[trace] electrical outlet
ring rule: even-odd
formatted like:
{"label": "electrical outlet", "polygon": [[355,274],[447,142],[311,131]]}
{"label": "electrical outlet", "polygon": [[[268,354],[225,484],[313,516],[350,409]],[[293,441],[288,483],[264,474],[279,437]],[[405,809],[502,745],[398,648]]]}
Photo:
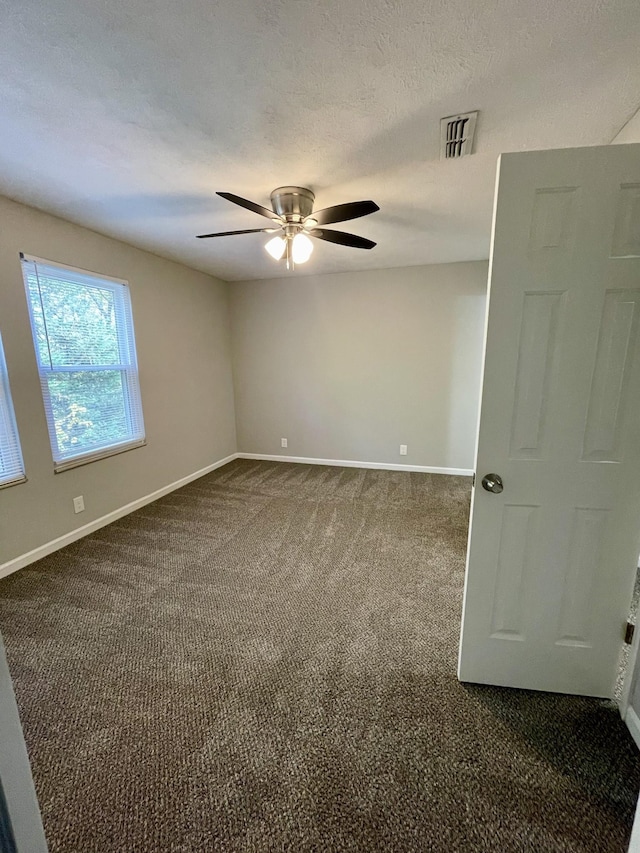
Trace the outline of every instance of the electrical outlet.
{"label": "electrical outlet", "polygon": [[76,513],[84,512],[85,508],[83,496],[78,496],[73,499],[74,512]]}
{"label": "electrical outlet", "polygon": [[281,447],[283,448],[287,448],[288,446],[288,439],[286,438],[281,438]]}
{"label": "electrical outlet", "polygon": [[401,444],[400,447],[400,455],[406,456],[407,454],[407,445],[403,444]]}

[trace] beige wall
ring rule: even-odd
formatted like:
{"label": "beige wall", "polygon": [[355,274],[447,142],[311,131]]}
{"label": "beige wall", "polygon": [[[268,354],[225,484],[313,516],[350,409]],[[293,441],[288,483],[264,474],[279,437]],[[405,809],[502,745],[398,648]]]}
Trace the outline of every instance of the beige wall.
{"label": "beige wall", "polygon": [[[227,284],[38,211],[0,198],[0,323],[28,482],[0,490],[0,565],[24,553],[236,452],[235,422],[230,352]],[[147,442],[147,446],[54,475],[19,259],[19,251],[130,281]],[[71,498],[83,494],[87,511],[74,515]]]}
{"label": "beige wall", "polygon": [[[486,261],[309,277],[289,276],[274,280],[231,283],[232,342],[239,450],[243,452],[453,468],[473,468],[479,394],[487,273]],[[408,456],[399,456],[399,444],[408,444]],[[281,449],[280,437],[288,438],[288,449]]]}

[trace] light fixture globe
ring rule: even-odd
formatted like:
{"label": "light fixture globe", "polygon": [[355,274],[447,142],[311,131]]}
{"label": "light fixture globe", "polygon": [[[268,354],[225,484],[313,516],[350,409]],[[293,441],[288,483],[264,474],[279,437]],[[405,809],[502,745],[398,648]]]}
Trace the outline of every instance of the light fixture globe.
{"label": "light fixture globe", "polygon": [[294,264],[301,264],[308,261],[313,251],[313,244],[310,238],[300,231],[293,237],[292,248],[292,256]]}
{"label": "light fixture globe", "polygon": [[286,241],[283,237],[275,236],[265,244],[265,248],[269,255],[276,260],[281,260],[285,253],[287,245]]}

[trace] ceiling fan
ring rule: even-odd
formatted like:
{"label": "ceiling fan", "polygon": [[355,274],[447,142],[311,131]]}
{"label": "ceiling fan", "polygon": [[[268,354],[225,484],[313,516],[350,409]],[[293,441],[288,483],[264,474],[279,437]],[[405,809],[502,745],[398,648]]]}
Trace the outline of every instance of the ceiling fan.
{"label": "ceiling fan", "polygon": [[271,220],[272,227],[198,235],[198,239],[253,233],[269,233],[282,232],[267,242],[265,248],[276,261],[286,257],[287,269],[294,269],[295,265],[306,262],[314,249],[310,237],[354,248],[371,249],[377,244],[363,237],[318,226],[355,219],[378,211],[380,207],[371,200],[344,203],[313,212],[314,193],[307,188],[290,186],[276,188],[271,194],[272,210],[231,193],[217,192],[219,196]]}

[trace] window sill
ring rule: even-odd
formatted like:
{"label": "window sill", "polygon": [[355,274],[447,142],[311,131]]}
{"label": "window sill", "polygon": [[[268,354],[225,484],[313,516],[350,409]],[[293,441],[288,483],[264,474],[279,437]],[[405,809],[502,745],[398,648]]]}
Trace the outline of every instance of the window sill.
{"label": "window sill", "polygon": [[23,475],[23,476],[18,477],[4,482],[0,482],[0,490],[6,488],[27,482],[27,477]]}
{"label": "window sill", "polygon": [[129,442],[101,449],[97,451],[68,459],[55,463],[54,461],[54,473],[56,474],[100,460],[132,450],[146,445],[146,439],[142,439],[134,442]]}

